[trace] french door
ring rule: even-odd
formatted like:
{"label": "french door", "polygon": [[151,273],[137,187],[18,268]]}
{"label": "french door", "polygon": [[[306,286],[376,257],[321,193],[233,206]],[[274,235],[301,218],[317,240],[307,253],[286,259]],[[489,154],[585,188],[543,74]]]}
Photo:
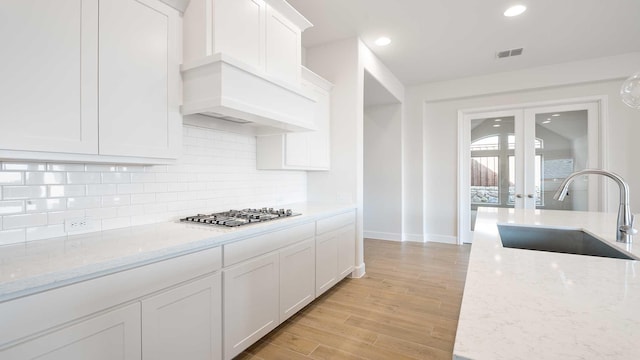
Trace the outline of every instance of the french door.
{"label": "french door", "polygon": [[576,179],[570,188],[569,195],[564,202],[554,200],[553,195],[564,178],[573,172],[587,168],[602,167],[599,112],[600,107],[599,100],[586,102],[558,103],[546,105],[521,106],[495,110],[469,110],[459,112],[459,215],[458,226],[459,242],[471,242],[477,212],[480,207],[527,208],[600,211],[600,184],[597,179]]}

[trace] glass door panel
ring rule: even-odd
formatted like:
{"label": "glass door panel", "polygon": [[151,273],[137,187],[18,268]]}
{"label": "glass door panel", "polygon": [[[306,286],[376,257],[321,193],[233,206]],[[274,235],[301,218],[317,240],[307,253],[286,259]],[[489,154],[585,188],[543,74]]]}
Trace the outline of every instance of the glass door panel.
{"label": "glass door panel", "polygon": [[532,114],[535,121],[535,158],[533,163],[535,167],[533,188],[529,188],[528,194],[533,194],[535,198],[535,207],[547,209],[588,211],[588,192],[589,186],[588,177],[584,177],[573,182],[570,188],[569,194],[565,200],[561,202],[553,199],[553,195],[562,181],[573,172],[585,169],[589,161],[588,109],[564,111],[538,112],[540,110],[532,109]]}
{"label": "glass door panel", "polygon": [[471,132],[470,137],[470,187],[469,196],[471,207],[471,230],[473,230],[478,207],[486,206],[497,207],[514,207],[514,198],[516,183],[516,172],[511,168],[515,166],[514,156],[516,147],[515,127],[516,123],[514,115],[475,118],[470,119]]}

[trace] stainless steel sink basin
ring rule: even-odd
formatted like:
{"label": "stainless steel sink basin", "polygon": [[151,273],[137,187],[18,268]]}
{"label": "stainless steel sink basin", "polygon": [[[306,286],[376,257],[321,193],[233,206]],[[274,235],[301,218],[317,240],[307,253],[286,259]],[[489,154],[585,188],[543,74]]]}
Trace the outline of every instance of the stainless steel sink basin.
{"label": "stainless steel sink basin", "polygon": [[501,240],[504,247],[554,252],[603,257],[635,260],[635,259],[585,232],[578,230],[570,230],[504,225],[498,225]]}

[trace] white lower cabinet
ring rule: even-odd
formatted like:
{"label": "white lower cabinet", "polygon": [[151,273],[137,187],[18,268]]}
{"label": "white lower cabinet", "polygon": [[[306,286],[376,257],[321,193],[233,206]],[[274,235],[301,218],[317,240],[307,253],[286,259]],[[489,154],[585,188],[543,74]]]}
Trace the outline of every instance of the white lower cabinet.
{"label": "white lower cabinet", "polygon": [[333,232],[316,237],[316,297],[323,293],[337,283],[338,279],[337,269],[338,267],[338,259],[337,255],[338,251],[338,239]]}
{"label": "white lower cabinet", "polygon": [[313,237],[300,243],[288,247],[280,251],[280,322],[284,321],[315,299],[315,243]]}
{"label": "white lower cabinet", "polygon": [[350,212],[319,220],[317,223],[316,234],[316,296],[319,296],[353,271],[355,262],[355,212]]}
{"label": "white lower cabinet", "polygon": [[355,259],[355,224],[351,224],[338,230],[336,235],[338,243],[338,276],[340,280],[352,273],[354,269]]}
{"label": "white lower cabinet", "polygon": [[228,268],[223,269],[223,299],[224,359],[230,359],[237,355],[279,325],[279,252],[273,252],[241,263]]}
{"label": "white lower cabinet", "polygon": [[0,358],[16,360],[22,359],[57,360],[133,360],[141,358],[141,343],[140,302],[136,303],[92,317],[44,334],[35,338],[4,350],[0,351]]}
{"label": "white lower cabinet", "polygon": [[221,333],[222,329],[221,315],[221,275],[219,272],[212,275],[191,282],[142,300],[142,358],[148,360],[172,360],[176,359],[205,360],[220,360],[222,355]]}

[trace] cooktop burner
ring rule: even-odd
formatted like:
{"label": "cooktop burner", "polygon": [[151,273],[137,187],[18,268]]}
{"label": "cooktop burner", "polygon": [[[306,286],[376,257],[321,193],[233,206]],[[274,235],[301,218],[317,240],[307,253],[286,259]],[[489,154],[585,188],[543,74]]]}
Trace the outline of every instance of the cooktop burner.
{"label": "cooktop burner", "polygon": [[261,209],[254,209],[232,210],[217,213],[207,214],[200,214],[193,216],[188,216],[184,218],[179,221],[186,221],[214,225],[218,225],[230,227],[235,227],[260,222],[268,221],[288,217],[302,215],[298,213],[293,213],[291,209],[285,209],[263,208]]}

